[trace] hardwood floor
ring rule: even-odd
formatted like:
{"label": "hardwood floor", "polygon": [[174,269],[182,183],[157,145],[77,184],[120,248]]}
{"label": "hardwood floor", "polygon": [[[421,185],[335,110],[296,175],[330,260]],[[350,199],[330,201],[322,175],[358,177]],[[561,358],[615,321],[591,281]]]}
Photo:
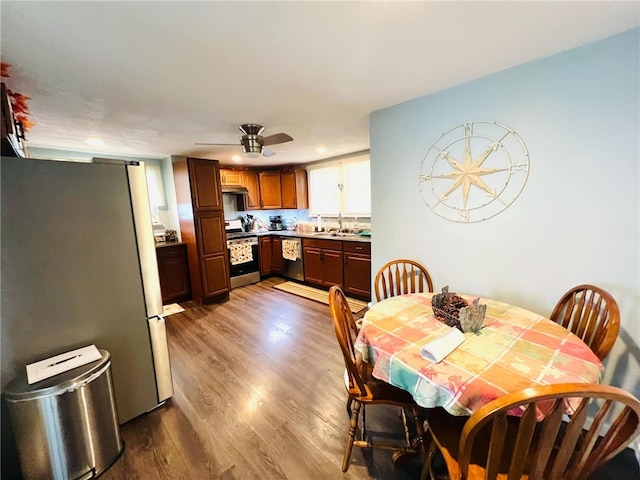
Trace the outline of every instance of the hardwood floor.
{"label": "hardwood floor", "polygon": [[[272,278],[256,284],[234,289],[229,301],[218,305],[202,306],[189,302],[181,304],[187,311],[166,317],[175,394],[165,405],[122,426],[121,431],[125,444],[124,454],[101,478],[106,479],[325,479],[402,479],[419,478],[420,460],[416,459],[402,467],[393,467],[390,451],[354,448],[351,465],[347,473],[342,473],[341,466],[348,430],[343,374],[344,365],[329,316],[328,306],[271,288],[282,279]],[[403,435],[396,407],[375,406],[367,409],[367,427],[372,432],[391,432],[401,445]]]}

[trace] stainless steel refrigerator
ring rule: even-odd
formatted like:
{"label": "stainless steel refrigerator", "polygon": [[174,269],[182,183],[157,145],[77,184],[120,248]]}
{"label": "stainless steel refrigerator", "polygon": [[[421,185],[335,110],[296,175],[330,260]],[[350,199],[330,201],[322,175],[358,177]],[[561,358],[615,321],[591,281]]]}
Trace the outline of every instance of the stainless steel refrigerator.
{"label": "stainless steel refrigerator", "polygon": [[111,353],[113,380],[119,419],[122,423],[154,408],[173,394],[171,375],[164,319],[160,317],[162,305],[152,226],[143,164],[104,161],[84,163],[2,157],[0,165],[1,181],[1,373],[2,389],[27,364],[70,350],[92,344]]}

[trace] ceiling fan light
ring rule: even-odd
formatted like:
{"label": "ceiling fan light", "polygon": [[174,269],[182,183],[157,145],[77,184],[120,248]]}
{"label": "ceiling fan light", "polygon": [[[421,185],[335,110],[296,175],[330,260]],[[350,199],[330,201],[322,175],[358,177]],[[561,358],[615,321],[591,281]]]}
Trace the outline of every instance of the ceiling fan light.
{"label": "ceiling fan light", "polygon": [[259,158],[262,154],[262,137],[258,135],[245,135],[241,137],[241,143],[242,149],[246,157],[253,158]]}

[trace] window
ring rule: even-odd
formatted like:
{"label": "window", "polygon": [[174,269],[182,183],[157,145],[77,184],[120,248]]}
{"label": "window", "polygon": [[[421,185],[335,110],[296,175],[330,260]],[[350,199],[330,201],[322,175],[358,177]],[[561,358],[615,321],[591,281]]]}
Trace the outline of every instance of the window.
{"label": "window", "polygon": [[366,217],[370,216],[371,208],[370,170],[369,154],[338,161],[319,164],[308,167],[309,195],[310,206],[309,213],[313,215],[327,215],[336,216],[340,214],[347,216],[361,216]]}
{"label": "window", "polygon": [[156,223],[160,223],[159,214],[159,210],[167,210],[167,203],[164,185],[164,180],[161,163],[145,161],[145,170],[150,208],[153,222]]}

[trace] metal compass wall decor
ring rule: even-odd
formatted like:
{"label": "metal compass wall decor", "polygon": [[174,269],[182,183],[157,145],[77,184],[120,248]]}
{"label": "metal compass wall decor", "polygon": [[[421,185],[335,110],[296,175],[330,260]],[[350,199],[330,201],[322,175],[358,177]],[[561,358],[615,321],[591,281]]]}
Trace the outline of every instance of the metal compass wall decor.
{"label": "metal compass wall decor", "polygon": [[497,215],[513,203],[523,190],[529,174],[529,154],[525,144],[519,135],[512,129],[499,123],[490,121],[475,121],[465,123],[450,129],[438,137],[428,149],[421,163],[419,175],[419,188],[423,200],[432,211],[441,217],[450,221],[471,223],[482,221]]}

